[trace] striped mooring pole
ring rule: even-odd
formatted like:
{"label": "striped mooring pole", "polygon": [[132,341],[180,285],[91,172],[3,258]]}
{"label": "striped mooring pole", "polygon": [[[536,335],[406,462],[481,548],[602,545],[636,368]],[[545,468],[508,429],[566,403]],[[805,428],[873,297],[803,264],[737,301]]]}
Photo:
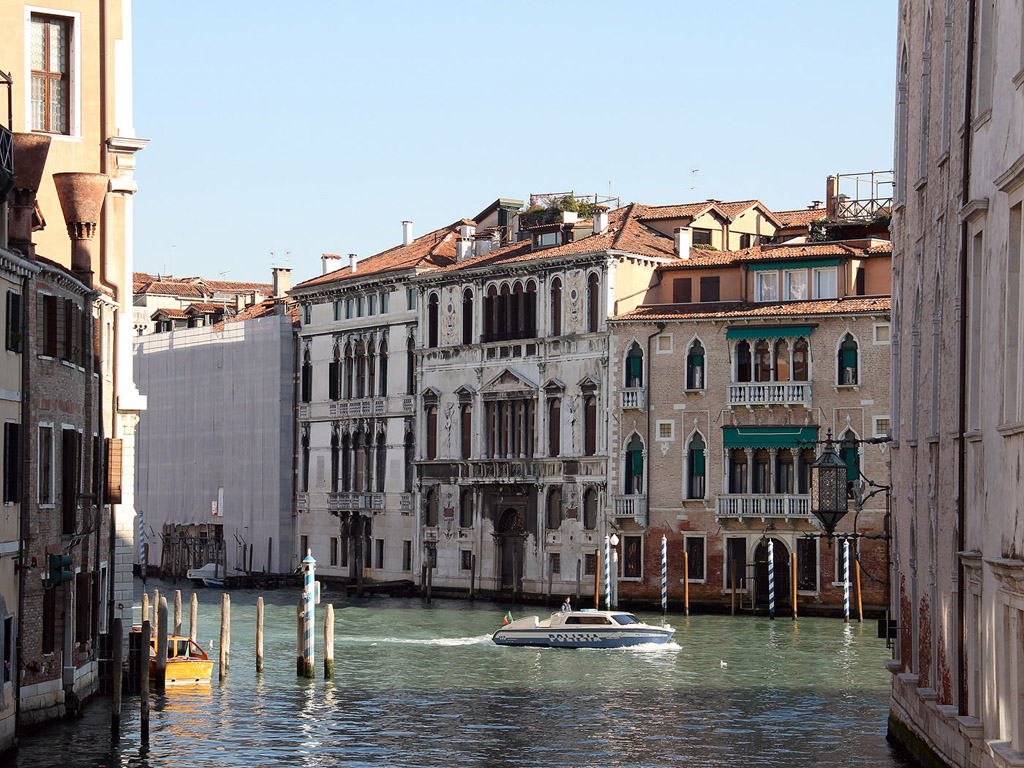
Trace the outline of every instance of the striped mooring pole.
{"label": "striped mooring pole", "polygon": [[313,658],[314,654],[315,598],[316,594],[315,571],[316,560],[311,556],[311,550],[307,550],[307,554],[303,561],[304,576],[303,597],[303,643],[302,647],[303,669],[303,676],[307,678],[314,678]]}
{"label": "striped mooring pole", "polygon": [[844,621],[848,623],[850,618],[850,556],[849,539],[844,539],[843,564],[844,602]]}
{"label": "striped mooring pole", "polygon": [[145,532],[144,513],[142,509],[138,510],[140,553],[140,566],[142,582],[145,588],[147,565],[147,558],[145,538]]}
{"label": "striped mooring pole", "polygon": [[769,609],[770,617],[773,621],[775,617],[775,582],[774,559],[774,545],[773,540],[768,538],[768,575],[769,597]]}
{"label": "striped mooring pole", "polygon": [[611,572],[610,565],[611,561],[610,552],[610,537],[605,535],[604,542],[604,575],[605,607],[606,610],[611,610]]}
{"label": "striped mooring pole", "polygon": [[667,615],[667,605],[668,601],[667,594],[667,538],[663,535],[661,542],[661,600],[663,616]]}

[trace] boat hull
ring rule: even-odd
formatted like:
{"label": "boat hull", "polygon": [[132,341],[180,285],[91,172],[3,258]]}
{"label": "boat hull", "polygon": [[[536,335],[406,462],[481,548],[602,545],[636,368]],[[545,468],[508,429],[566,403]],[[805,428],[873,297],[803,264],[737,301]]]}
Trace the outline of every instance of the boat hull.
{"label": "boat hull", "polygon": [[[197,659],[179,660],[171,659],[166,663],[165,678],[165,683],[169,685],[174,684],[195,684],[210,683],[212,674],[213,660]],[[150,678],[156,680],[156,659],[150,659]]]}
{"label": "boat hull", "polygon": [[633,628],[573,627],[545,628],[538,628],[516,629],[504,628],[496,631],[492,637],[493,642],[500,645],[550,647],[563,648],[619,648],[647,644],[666,644],[674,634],[674,629],[653,627]]}

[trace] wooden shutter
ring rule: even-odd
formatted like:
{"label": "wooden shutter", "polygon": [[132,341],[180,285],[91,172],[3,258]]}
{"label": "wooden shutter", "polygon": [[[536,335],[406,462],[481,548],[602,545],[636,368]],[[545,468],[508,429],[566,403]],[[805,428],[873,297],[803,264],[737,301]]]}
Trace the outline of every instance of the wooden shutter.
{"label": "wooden shutter", "polygon": [[97,374],[101,372],[102,346],[102,332],[101,334],[102,324],[101,317],[94,317],[93,322],[92,353],[93,361],[93,372]]}
{"label": "wooden shutter", "polygon": [[122,500],[122,439],[107,438],[106,443],[106,478],[105,501],[110,504],[120,504]]}
{"label": "wooden shutter", "polygon": [[57,357],[57,347],[58,333],[57,324],[58,320],[57,297],[50,295],[44,295],[42,304],[43,316],[40,325],[43,329],[42,349],[45,356]]}
{"label": "wooden shutter", "polygon": [[22,484],[21,479],[21,424],[8,422],[4,424],[4,466],[3,501],[17,503],[21,501],[21,490]]}
{"label": "wooden shutter", "polygon": [[77,511],[80,459],[80,453],[78,449],[80,445],[80,435],[75,429],[63,429],[62,434],[61,480],[61,501],[63,533],[68,534],[75,533],[77,526]]}
{"label": "wooden shutter", "polygon": [[678,278],[673,281],[673,302],[678,303],[690,303],[692,300],[692,282],[691,278]]}
{"label": "wooden shutter", "polygon": [[693,449],[691,452],[691,457],[692,477],[705,477],[705,456],[703,450]]}
{"label": "wooden shutter", "polygon": [[704,277],[700,278],[700,302],[710,302],[719,301],[720,297],[720,279],[717,275],[712,277]]}
{"label": "wooden shutter", "polygon": [[73,329],[74,325],[73,312],[73,304],[71,299],[64,298],[63,303],[63,307],[58,307],[57,330],[58,342],[60,349],[60,354],[62,359],[68,361],[73,360]]}
{"label": "wooden shutter", "polygon": [[22,324],[22,312],[21,295],[13,291],[7,291],[7,323],[6,348],[11,351],[19,353],[23,351]]}

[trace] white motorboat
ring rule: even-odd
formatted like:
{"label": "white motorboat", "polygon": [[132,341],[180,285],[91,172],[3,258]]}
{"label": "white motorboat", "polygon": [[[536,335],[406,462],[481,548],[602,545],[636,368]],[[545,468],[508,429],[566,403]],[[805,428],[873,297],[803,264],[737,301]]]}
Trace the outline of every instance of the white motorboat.
{"label": "white motorboat", "polygon": [[[222,588],[224,585],[224,568],[218,564],[211,562],[200,568],[188,569],[186,573],[187,578],[194,581],[201,581],[206,587]],[[244,572],[234,568],[228,568],[227,576],[232,578],[236,577],[245,576]]]}
{"label": "white motorboat", "polygon": [[493,642],[500,645],[538,646],[566,648],[619,648],[651,643],[656,644],[666,644],[676,631],[670,626],[653,626],[642,622],[628,612],[585,609],[552,614],[549,619],[540,620],[536,615],[512,621],[495,632],[492,637]]}

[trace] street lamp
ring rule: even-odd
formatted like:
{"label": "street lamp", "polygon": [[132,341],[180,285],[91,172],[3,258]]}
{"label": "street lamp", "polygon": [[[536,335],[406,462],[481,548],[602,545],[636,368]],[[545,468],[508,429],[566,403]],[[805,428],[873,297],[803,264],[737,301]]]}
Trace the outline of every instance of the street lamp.
{"label": "street lamp", "polygon": [[822,453],[811,465],[812,514],[819,520],[830,544],[837,524],[848,512],[847,476],[847,466],[839,455],[829,429]]}

